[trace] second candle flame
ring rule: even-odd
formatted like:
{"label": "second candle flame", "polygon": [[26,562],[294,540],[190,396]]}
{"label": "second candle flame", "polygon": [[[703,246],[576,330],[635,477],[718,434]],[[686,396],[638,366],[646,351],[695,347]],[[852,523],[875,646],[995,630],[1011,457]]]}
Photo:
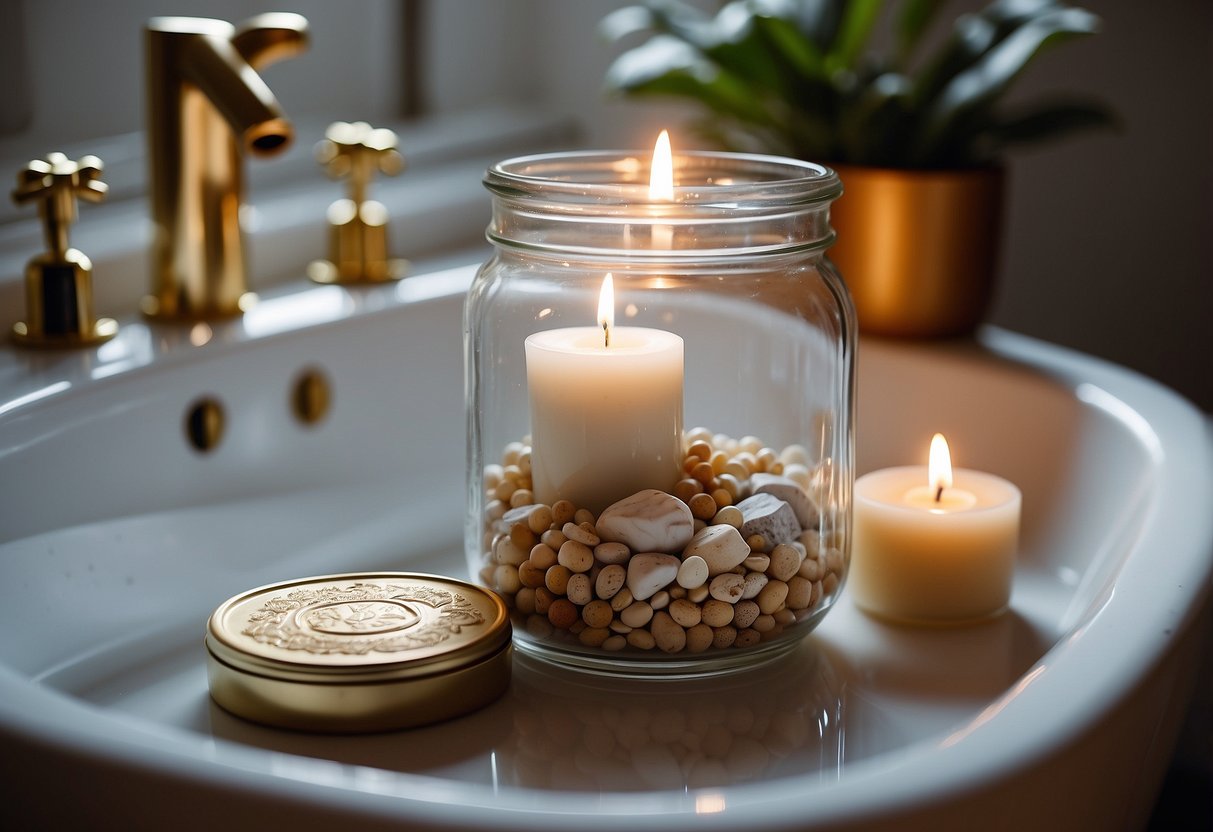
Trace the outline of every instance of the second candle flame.
{"label": "second candle flame", "polygon": [[651,201],[664,201],[671,202],[674,198],[673,188],[672,153],[668,131],[662,130],[656,141],[653,154],[650,177],[649,197]]}
{"label": "second candle flame", "polygon": [[942,499],[943,491],[953,486],[953,479],[949,448],[943,434],[935,433],[932,439],[930,448],[928,470],[930,486],[934,491],[934,500],[939,503]]}
{"label": "second candle flame", "polygon": [[611,273],[607,273],[603,280],[598,307],[598,322],[604,333],[604,347],[610,347],[610,330],[614,323],[614,303],[613,278]]}

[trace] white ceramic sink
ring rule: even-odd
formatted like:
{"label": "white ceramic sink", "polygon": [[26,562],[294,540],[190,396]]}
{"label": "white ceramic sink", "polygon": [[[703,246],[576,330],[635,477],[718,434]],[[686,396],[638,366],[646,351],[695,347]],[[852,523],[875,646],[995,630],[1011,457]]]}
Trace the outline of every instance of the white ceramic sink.
{"label": "white ceramic sink", "polygon": [[[1177,396],[1127,371],[1002,331],[987,330],[976,343],[913,345],[865,341],[860,359],[859,471],[920,461],[932,431],[947,433],[958,465],[992,471],[1015,481],[1025,494],[1023,545],[1010,613],[984,626],[934,630],[899,629],[873,621],[844,600],[793,656],[737,678],[698,683],[604,683],[516,659],[513,687],[501,701],[473,715],[421,730],[360,737],[320,737],[259,728],[224,713],[208,698],[202,637],[210,610],[238,591],[273,581],[339,571],[403,569],[462,574],[463,457],[461,303],[472,269],[456,269],[365,292],[316,287],[267,299],[243,321],[194,331],[127,324],[118,340],[95,351],[59,354],[0,353],[0,750],[7,819],[22,829],[109,818],[119,827],[287,828],[291,825],[525,830],[1119,828],[1139,827],[1152,803],[1191,686],[1213,561],[1213,454],[1207,420]],[[220,401],[227,417],[224,439],[207,455],[187,445],[183,424],[188,407],[204,395]],[[293,381],[311,367],[332,383],[328,418],[309,428],[295,420],[289,402]]]}

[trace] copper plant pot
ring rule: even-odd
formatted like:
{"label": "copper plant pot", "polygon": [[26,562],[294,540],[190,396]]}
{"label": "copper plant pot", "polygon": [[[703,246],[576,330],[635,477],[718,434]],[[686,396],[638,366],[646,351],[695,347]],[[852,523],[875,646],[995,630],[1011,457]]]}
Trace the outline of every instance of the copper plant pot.
{"label": "copper plant pot", "polygon": [[999,244],[1004,176],[1002,168],[950,171],[912,171],[836,165],[845,193],[832,207],[831,220],[839,238],[829,254],[849,287],[857,312],[861,333],[905,337],[938,337],[970,333],[982,321],[991,298]]}

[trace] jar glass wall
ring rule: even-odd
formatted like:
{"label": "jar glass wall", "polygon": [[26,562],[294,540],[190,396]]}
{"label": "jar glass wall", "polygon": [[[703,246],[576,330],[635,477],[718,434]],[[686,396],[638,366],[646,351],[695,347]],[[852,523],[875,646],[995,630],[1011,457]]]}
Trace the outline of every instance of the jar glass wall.
{"label": "jar glass wall", "polygon": [[613,673],[699,675],[730,670],[789,649],[820,620],[836,598],[846,576],[853,458],[854,314],[844,286],[824,254],[830,244],[829,205],[842,188],[830,169],[789,159],[735,154],[690,153],[674,156],[672,197],[652,198],[645,154],[583,153],[526,157],[497,164],[486,175],[494,206],[488,234],[496,249],[473,283],[464,316],[469,458],[466,546],[471,576],[502,594],[513,611],[518,647],[557,662]]}

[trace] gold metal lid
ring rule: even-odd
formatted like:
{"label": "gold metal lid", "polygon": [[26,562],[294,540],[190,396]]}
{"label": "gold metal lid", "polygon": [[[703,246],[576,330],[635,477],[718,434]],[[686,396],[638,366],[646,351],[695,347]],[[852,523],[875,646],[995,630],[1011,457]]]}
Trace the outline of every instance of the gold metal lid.
{"label": "gold metal lid", "polygon": [[509,684],[511,630],[507,609],[499,597],[469,583],[433,575],[388,572],[343,574],[307,578],[260,587],[231,598],[216,609],[207,626],[208,673],[212,698],[223,708],[239,716],[264,724],[310,731],[355,732],[398,729],[431,723],[466,713],[492,702]]}

